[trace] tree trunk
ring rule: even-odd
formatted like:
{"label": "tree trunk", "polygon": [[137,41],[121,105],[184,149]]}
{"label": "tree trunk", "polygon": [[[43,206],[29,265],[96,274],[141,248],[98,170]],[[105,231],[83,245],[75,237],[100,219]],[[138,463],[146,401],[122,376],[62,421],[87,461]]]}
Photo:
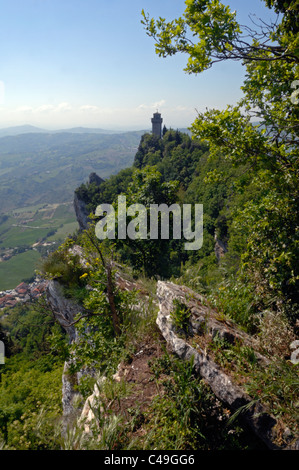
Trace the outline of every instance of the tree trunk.
{"label": "tree trunk", "polygon": [[111,310],[113,325],[114,331],[116,336],[120,336],[121,332],[117,311],[114,300],[114,296],[113,283],[111,271],[111,267],[110,263],[107,263],[106,267],[107,277],[107,293],[109,305]]}

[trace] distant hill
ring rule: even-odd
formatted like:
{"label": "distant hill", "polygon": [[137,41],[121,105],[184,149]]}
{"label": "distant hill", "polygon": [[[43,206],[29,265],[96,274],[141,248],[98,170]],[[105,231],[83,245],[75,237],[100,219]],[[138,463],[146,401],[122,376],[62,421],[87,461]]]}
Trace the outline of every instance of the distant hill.
{"label": "distant hill", "polygon": [[0,138],[6,136],[13,136],[30,133],[49,133],[53,134],[60,133],[84,133],[105,134],[113,134],[120,133],[113,130],[107,130],[99,128],[94,128],[76,127],[68,129],[49,130],[37,127],[30,125],[23,125],[21,126],[16,126],[0,129]]}
{"label": "distant hill", "polygon": [[43,129],[34,126],[28,125],[23,125],[21,126],[17,126],[0,129],[0,138],[6,136],[15,136],[20,134],[33,133],[41,133],[48,132]]}
{"label": "distant hill", "polygon": [[107,130],[99,128],[92,128],[78,127],[74,127],[74,128],[58,130],[57,131],[53,131],[51,132],[58,133],[56,132],[69,133],[84,133],[103,134],[113,134],[120,133],[113,130]]}

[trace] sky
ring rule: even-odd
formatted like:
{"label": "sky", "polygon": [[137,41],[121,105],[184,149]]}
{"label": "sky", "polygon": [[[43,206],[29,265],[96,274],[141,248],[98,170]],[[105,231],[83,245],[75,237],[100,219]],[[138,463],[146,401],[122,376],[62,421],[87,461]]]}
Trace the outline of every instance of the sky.
{"label": "sky", "polygon": [[[188,57],[181,55],[160,59],[155,52],[154,40],[147,35],[141,22],[141,9],[156,19],[160,16],[171,20],[181,15],[185,9],[185,0],[4,0],[0,0],[0,128],[27,124],[49,129],[63,129],[80,126],[113,130],[138,130],[151,128],[151,116],[158,109],[167,128],[189,127],[195,119],[198,111],[203,111],[207,108],[223,108],[238,101],[242,95],[240,88],[244,78],[244,69],[240,63],[233,62],[219,63],[200,75],[190,75],[183,71]],[[261,0],[222,0],[237,12],[237,19],[242,23],[248,23],[248,14],[253,13],[267,20],[272,15]]]}

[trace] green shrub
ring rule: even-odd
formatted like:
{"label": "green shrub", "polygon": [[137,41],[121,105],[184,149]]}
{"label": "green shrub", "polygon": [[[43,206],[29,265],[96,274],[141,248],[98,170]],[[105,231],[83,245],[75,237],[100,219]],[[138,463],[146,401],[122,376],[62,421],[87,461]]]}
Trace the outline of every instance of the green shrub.
{"label": "green shrub", "polygon": [[225,280],[217,287],[215,287],[209,296],[209,299],[212,304],[218,311],[231,319],[250,332],[255,332],[258,324],[259,299],[253,288],[249,283],[246,285],[237,278],[233,277]]}
{"label": "green shrub", "polygon": [[42,273],[47,277],[58,279],[62,284],[70,287],[75,286],[82,284],[81,276],[87,271],[81,266],[79,255],[74,255],[65,250],[57,250],[56,252],[50,253],[48,257],[42,261],[41,268]]}
{"label": "green shrub", "polygon": [[178,300],[179,299],[174,299],[173,301],[174,309],[171,313],[170,315],[173,322],[176,327],[177,328],[185,331],[187,330],[191,314],[191,312],[189,308],[183,303]]}

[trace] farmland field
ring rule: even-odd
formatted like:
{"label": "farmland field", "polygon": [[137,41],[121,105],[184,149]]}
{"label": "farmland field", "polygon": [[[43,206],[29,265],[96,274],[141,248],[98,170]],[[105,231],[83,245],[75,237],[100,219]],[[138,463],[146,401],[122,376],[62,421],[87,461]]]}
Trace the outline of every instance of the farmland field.
{"label": "farmland field", "polygon": [[72,202],[59,204],[45,204],[30,206],[15,210],[11,213],[2,215],[2,224],[0,224],[0,291],[13,288],[22,281],[30,279],[34,276],[34,272],[38,267],[38,262],[42,256],[59,245],[68,235],[74,233],[78,227]]}

